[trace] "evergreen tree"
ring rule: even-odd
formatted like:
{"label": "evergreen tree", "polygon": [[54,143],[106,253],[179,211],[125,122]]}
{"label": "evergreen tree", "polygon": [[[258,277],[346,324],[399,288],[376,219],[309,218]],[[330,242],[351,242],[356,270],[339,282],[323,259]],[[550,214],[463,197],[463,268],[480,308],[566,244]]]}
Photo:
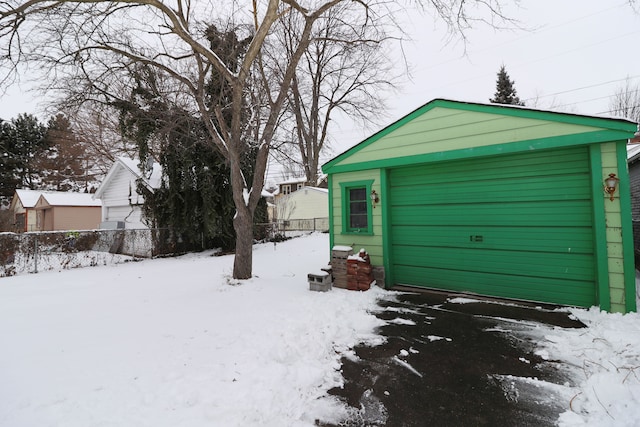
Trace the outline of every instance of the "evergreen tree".
{"label": "evergreen tree", "polygon": [[41,158],[49,155],[50,145],[46,138],[46,126],[40,123],[35,116],[27,114],[22,114],[8,122],[0,121],[0,199],[0,203],[6,204],[6,200],[10,198],[16,188],[40,189],[42,181],[42,171],[38,162]]}
{"label": "evergreen tree", "polygon": [[502,65],[497,75],[496,91],[493,99],[489,99],[491,103],[502,104],[517,105],[524,106],[525,104],[518,98],[514,84],[516,83],[511,80],[507,73],[504,65]]}
{"label": "evergreen tree", "polygon": [[[169,229],[175,240],[181,242],[179,250],[218,247],[232,249],[235,245],[235,233],[233,227],[233,218],[236,211],[233,199],[228,163],[211,141],[204,124],[200,118],[178,107],[163,93],[162,76],[148,67],[140,66],[133,74],[135,85],[129,100],[116,102],[115,106],[120,110],[121,128],[123,135],[135,141],[138,145],[141,164],[146,164],[154,155],[163,168],[163,180],[160,188],[151,193],[142,185],[137,186],[145,197],[144,214],[153,226]],[[228,81],[213,67],[204,91],[208,94],[205,99],[208,104],[220,106],[213,123],[220,133],[227,133],[232,123],[232,91]],[[251,39],[239,40],[234,29],[221,31],[211,24],[206,31],[206,37],[229,69],[234,70],[238,68]],[[242,173],[248,183],[253,180],[255,159],[259,150],[249,144],[245,152],[241,152]],[[254,217],[255,221],[266,222],[266,204],[264,201]],[[243,102],[243,117],[249,117],[249,102]],[[251,132],[247,120],[243,120],[244,133]]]}
{"label": "evergreen tree", "polygon": [[86,148],[75,135],[67,118],[62,113],[50,118],[47,127],[46,137],[50,150],[47,156],[42,156],[38,162],[42,175],[42,181],[41,188],[59,191],[87,191],[86,156]]}
{"label": "evergreen tree", "polygon": [[234,237],[232,218],[235,210],[228,176],[229,172],[224,160],[213,146],[206,142],[206,131],[199,121],[192,119],[182,122],[180,127],[171,131],[161,152],[159,162],[163,169],[163,180],[160,188],[148,193],[145,186],[139,185],[139,190],[146,190],[144,210],[146,218],[152,218],[160,228],[168,228],[180,244],[178,249],[182,251],[218,247],[229,249],[233,247]]}
{"label": "evergreen tree", "polygon": [[157,75],[147,68],[140,68],[134,73],[135,87],[129,100],[115,103],[120,111],[121,134],[137,143],[142,166],[154,158],[162,165],[162,182],[160,187],[151,192],[140,182],[137,191],[144,195],[145,201],[143,208],[144,215],[151,226],[167,230],[176,244],[176,251],[184,251],[218,247],[231,249],[234,244],[233,216],[235,211],[229,179],[229,170],[225,160],[208,140],[207,130],[199,118],[173,104],[163,95]]}
{"label": "evergreen tree", "polygon": [[16,170],[16,159],[13,153],[13,145],[11,142],[11,124],[0,119],[0,208],[9,204],[9,202],[15,189],[20,187],[20,180]]}

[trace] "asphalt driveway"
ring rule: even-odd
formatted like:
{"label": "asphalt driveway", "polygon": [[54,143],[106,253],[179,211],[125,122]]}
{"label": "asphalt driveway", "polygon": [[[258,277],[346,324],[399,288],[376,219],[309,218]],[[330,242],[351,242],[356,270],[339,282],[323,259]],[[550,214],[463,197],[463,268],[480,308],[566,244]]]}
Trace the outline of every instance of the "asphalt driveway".
{"label": "asphalt driveway", "polygon": [[553,388],[540,386],[540,381],[557,384],[571,383],[570,379],[563,376],[557,365],[534,354],[535,344],[528,331],[541,327],[554,326],[569,328],[584,327],[580,322],[571,319],[567,313],[555,311],[551,306],[497,303],[492,301],[472,302],[442,293],[402,293],[393,301],[384,301],[377,316],[391,322],[379,331],[388,339],[385,344],[373,347],[361,346],[355,349],[357,358],[343,358],[343,372],[346,382],[344,388],[334,389],[331,393],[345,400],[353,410],[352,418],[341,425],[353,426],[554,426],[559,414],[568,409],[568,398],[555,393]]}

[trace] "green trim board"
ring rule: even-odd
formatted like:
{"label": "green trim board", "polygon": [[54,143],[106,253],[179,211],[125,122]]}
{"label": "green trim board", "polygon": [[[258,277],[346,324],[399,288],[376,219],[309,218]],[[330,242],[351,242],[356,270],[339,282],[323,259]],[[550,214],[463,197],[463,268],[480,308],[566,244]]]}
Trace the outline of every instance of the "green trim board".
{"label": "green trim board", "polygon": [[[342,225],[341,234],[373,235],[372,204],[369,196],[371,192],[374,179],[369,180],[340,182],[342,206]],[[364,188],[363,200],[357,199],[355,203],[365,203],[366,227],[355,227],[351,225],[351,206],[355,201],[350,200],[353,192]],[[353,215],[359,215],[354,212]]]}
{"label": "green trim board", "polygon": [[[608,263],[607,246],[598,242],[606,242],[606,223],[603,197],[593,197],[593,218],[596,279],[597,287],[596,286],[598,304],[602,310],[610,311],[611,307],[609,288]],[[600,195],[603,191],[601,178],[602,170],[602,157],[600,144],[594,144],[589,146],[590,150],[591,180],[592,191],[594,195]]]}
{"label": "green trim board", "polygon": [[335,245],[334,232],[335,223],[333,214],[334,210],[334,204],[332,195],[333,183],[333,179],[334,179],[333,175],[328,175],[327,179],[327,183],[329,191],[328,200],[329,204],[328,208],[329,218],[329,223],[330,253],[332,249]]}
{"label": "green trim board", "polygon": [[388,288],[392,287],[394,282],[393,270],[391,267],[392,252],[391,247],[391,225],[389,220],[390,210],[387,196],[390,195],[389,178],[389,170],[385,169],[380,170],[381,190],[381,197],[380,204],[382,219],[382,242],[383,254],[387,255],[383,257],[383,265],[385,273],[385,287]]}
{"label": "green trim board", "polygon": [[[491,122],[491,116],[510,118],[514,120],[537,121],[565,125],[565,129],[559,134],[574,134],[600,130],[625,132],[624,138],[610,138],[614,140],[628,138],[636,129],[636,124],[630,121],[622,119],[609,119],[564,113],[550,112],[502,105],[480,104],[436,99],[415,110],[399,120],[395,122],[323,165],[323,171],[328,172],[342,161],[355,155],[369,146],[378,142],[401,128],[412,126],[411,122],[423,121],[431,115],[436,121],[450,115],[456,124],[450,131],[455,131],[466,124],[460,120],[456,121],[456,115],[460,115],[465,112],[477,113],[484,117],[485,122]],[[514,140],[532,139],[516,134]],[[558,136],[558,129],[546,136]],[[472,116],[468,119],[472,122],[479,119]],[[478,123],[468,123],[473,125],[470,129],[477,127]],[[574,126],[586,127],[578,130]],[[425,140],[421,142],[429,144],[430,140]],[[447,112],[439,111],[447,108]],[[429,126],[425,128],[430,131]],[[536,139],[543,137],[539,135]],[[503,122],[508,124],[508,120]],[[531,122],[532,127],[535,122]],[[515,129],[519,129],[516,125]]]}

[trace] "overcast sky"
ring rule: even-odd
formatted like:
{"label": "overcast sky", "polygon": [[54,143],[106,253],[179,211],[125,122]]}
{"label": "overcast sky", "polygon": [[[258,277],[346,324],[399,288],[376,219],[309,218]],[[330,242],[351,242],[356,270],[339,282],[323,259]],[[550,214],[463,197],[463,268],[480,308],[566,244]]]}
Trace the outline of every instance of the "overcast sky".
{"label": "overcast sky", "polygon": [[[548,109],[553,106],[578,114],[597,115],[610,115],[609,98],[629,77],[632,85],[640,85],[640,15],[624,0],[522,0],[517,7],[510,8],[508,12],[525,30],[496,31],[486,26],[480,26],[467,33],[466,54],[464,42],[446,42],[446,33],[443,24],[434,27],[432,19],[415,16],[408,28],[415,41],[405,45],[408,56],[413,65],[412,79],[404,84],[400,92],[388,99],[389,114],[380,127],[389,124],[435,98],[440,98],[487,103],[494,94],[498,69],[504,64],[521,99],[534,108]],[[336,154],[375,132],[343,121],[339,141],[335,142]]]}
{"label": "overcast sky", "polygon": [[[609,98],[629,77],[633,85],[640,85],[640,14],[636,13],[627,0],[521,0],[518,6],[513,5],[505,12],[526,29],[497,31],[487,26],[479,26],[467,32],[466,55],[464,43],[454,40],[447,44],[445,26],[426,15],[411,13],[405,28],[414,40],[403,45],[412,69],[411,81],[408,76],[399,92],[389,95],[386,117],[380,120],[379,125],[366,130],[344,118],[336,118],[332,157],[434,98],[443,98],[467,101],[486,102],[494,95],[497,71],[504,63],[520,97],[527,105],[545,109],[560,105],[566,110],[580,114],[597,115],[610,115]],[[9,119],[23,112],[38,113],[38,98],[31,94],[25,94],[16,86],[0,99],[0,118]]]}

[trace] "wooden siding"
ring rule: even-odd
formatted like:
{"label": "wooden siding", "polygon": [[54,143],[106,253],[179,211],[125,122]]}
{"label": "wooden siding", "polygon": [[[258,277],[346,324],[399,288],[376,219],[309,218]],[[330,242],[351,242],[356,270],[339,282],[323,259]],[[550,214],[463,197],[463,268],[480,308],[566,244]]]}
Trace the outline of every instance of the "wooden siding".
{"label": "wooden siding", "polygon": [[100,207],[57,206],[44,209],[39,209],[37,214],[41,215],[40,231],[56,231],[79,230],[89,230],[98,229],[101,216],[101,211]]}
{"label": "wooden siding", "polygon": [[145,229],[147,228],[142,219],[142,210],[140,206],[123,205],[121,206],[111,206],[104,208],[103,206],[103,221],[121,221],[125,222],[125,229]]}
{"label": "wooden siding", "polygon": [[276,216],[278,220],[301,219],[328,218],[328,192],[325,190],[319,190],[305,187],[288,195],[283,195],[277,198],[275,202],[276,206]]}
{"label": "wooden siding", "polygon": [[140,207],[135,205],[142,205],[144,202],[144,197],[137,193],[136,177],[127,169],[118,162],[118,167],[107,188],[105,188],[101,196],[102,206],[102,221],[124,221],[126,229],[141,229],[148,228],[142,220]]}
{"label": "wooden siding", "polygon": [[372,235],[361,235],[343,232],[343,217],[342,212],[345,207],[341,197],[341,183],[355,182],[360,181],[373,180],[372,189],[379,194],[381,199],[386,196],[382,192],[381,187],[380,174],[380,170],[373,170],[360,172],[337,174],[332,177],[330,194],[332,198],[331,203],[332,208],[331,217],[332,222],[331,233],[332,245],[352,246],[355,252],[362,248],[366,249],[370,256],[373,265],[383,265],[382,217],[380,203],[372,211]]}
{"label": "wooden siding", "polygon": [[[618,143],[612,142],[611,143],[601,144],[602,182],[610,173],[614,173],[622,179],[612,202],[608,194],[603,193],[606,230],[606,245],[608,282],[610,303],[610,311],[615,312],[625,312],[636,307],[630,308],[634,301],[627,301],[626,282],[631,280],[624,277],[630,274],[624,270],[636,270],[624,263],[633,264],[633,256],[625,257],[625,245],[631,245],[631,242],[625,242],[623,237],[626,226],[623,219],[622,197],[629,197],[628,180],[623,178],[628,175],[626,163],[619,165]],[[623,200],[630,205],[630,200]]]}
{"label": "wooden siding", "polygon": [[436,107],[359,150],[337,164],[346,165],[385,159],[433,153],[502,144],[518,141],[533,140],[601,130],[600,128],[581,125],[555,122],[471,111],[463,111],[446,108]]}
{"label": "wooden siding", "polygon": [[14,196],[17,200],[14,205],[13,215],[14,221],[19,214],[24,214],[25,219],[24,228],[17,231],[24,232],[37,231],[37,217],[35,209],[31,208],[25,208],[20,201],[18,197],[15,194]]}

